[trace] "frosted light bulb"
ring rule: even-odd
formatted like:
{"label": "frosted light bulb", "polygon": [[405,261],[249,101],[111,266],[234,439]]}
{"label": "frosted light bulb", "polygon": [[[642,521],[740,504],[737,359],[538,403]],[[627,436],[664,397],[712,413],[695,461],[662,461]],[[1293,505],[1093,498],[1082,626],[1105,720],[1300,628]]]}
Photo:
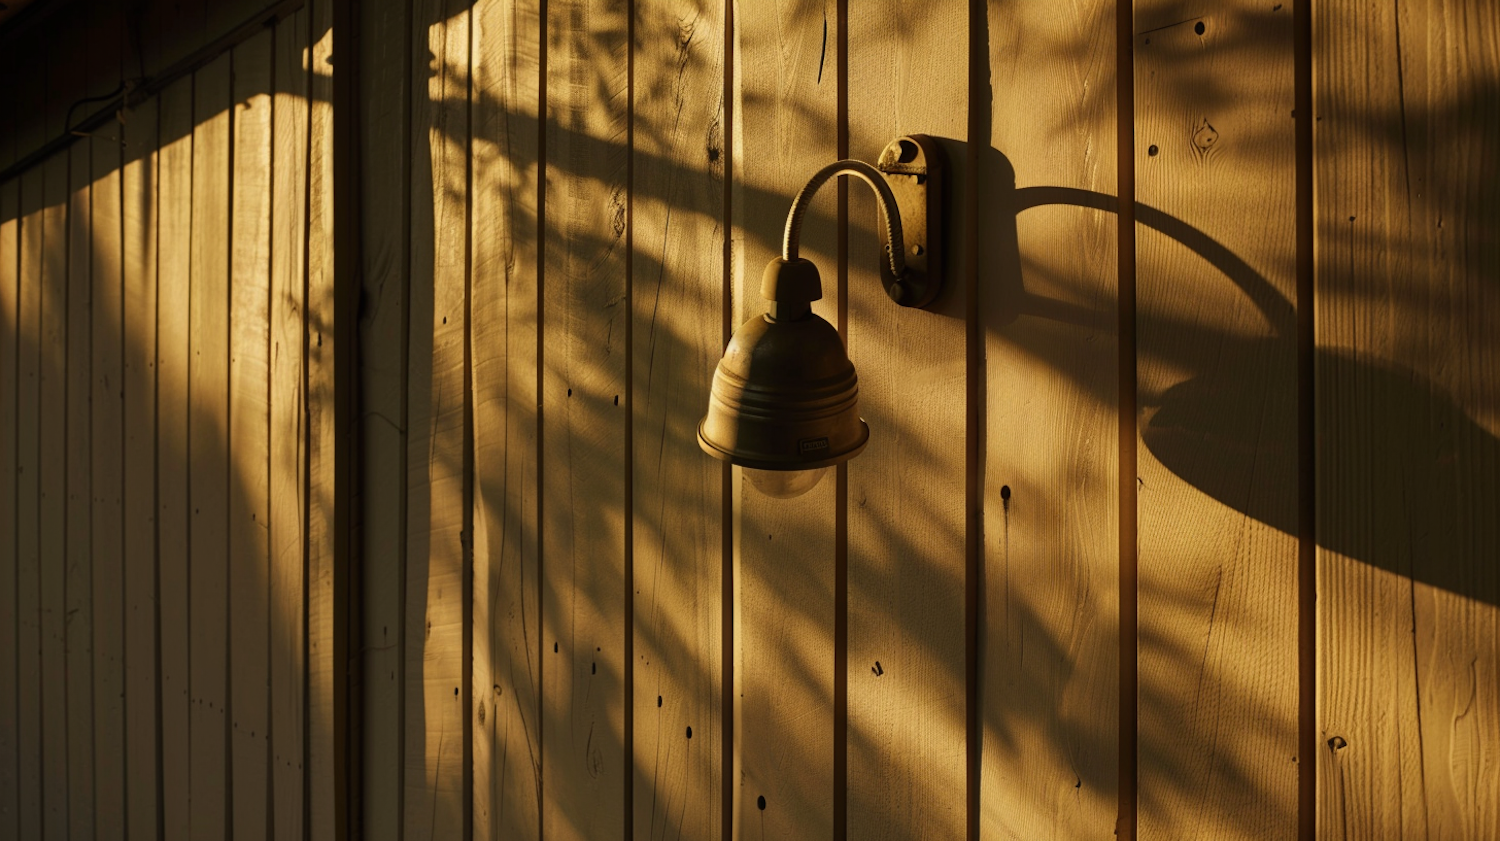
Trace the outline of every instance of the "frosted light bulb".
{"label": "frosted light bulb", "polygon": [[770,497],[781,499],[793,498],[805,494],[817,485],[832,468],[825,467],[811,470],[778,471],[744,468],[745,477],[763,494]]}

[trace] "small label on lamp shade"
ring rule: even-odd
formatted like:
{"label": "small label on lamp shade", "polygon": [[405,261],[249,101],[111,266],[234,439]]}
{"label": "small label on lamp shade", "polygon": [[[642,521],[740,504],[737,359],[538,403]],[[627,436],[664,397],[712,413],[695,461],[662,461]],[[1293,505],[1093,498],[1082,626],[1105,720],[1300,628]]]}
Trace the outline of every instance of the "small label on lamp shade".
{"label": "small label on lamp shade", "polygon": [[804,454],[829,449],[829,441],[827,437],[822,437],[818,438],[803,439],[799,441],[799,451]]}

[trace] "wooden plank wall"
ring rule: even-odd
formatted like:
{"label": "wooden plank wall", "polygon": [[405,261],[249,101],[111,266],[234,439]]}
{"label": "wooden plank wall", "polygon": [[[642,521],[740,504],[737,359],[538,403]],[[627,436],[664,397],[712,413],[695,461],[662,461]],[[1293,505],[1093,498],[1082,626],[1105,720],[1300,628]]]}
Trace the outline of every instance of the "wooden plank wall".
{"label": "wooden plank wall", "polygon": [[1500,838],[1500,772],[1496,747],[1500,724],[1500,470],[1500,343],[1500,255],[1493,233],[1500,201],[1494,158],[1481,152],[1500,140],[1500,18],[1492,3],[1452,0],[1367,11],[1351,3],[1329,3],[1314,10],[1315,137],[1317,241],[1317,493],[1319,610],[1318,831],[1323,837]]}
{"label": "wooden plank wall", "polygon": [[[421,838],[1500,838],[1500,340],[1499,194],[1500,16],[1483,0],[1427,0],[1373,11],[1354,3],[1079,2],[1060,9],[998,3],[751,2],[678,0],[393,0],[359,5],[356,99],[335,115],[332,2],[294,4],[86,138],[0,182],[0,476],[0,640],[0,836]],[[843,334],[860,373],[869,449],[794,502],[770,499],[695,443],[713,368],[734,325],[760,314],[759,284],[792,197],[816,168],[841,156],[871,160],[897,134],[939,136],[949,165],[948,287],[931,311],[899,310],[876,287],[875,208],[864,186],[828,187],[808,213],[804,249],[823,271],[821,314]],[[216,3],[129,5],[144,37],[116,40],[102,18],[80,28],[76,53],[17,43],[0,68],[44,67],[44,84],[0,86],[0,167],[9,167],[67,129],[69,104],[163,69],[247,19]],[[355,434],[354,569],[338,567],[338,435]],[[351,662],[335,662],[343,588],[355,599]],[[360,300],[357,338],[336,327],[334,302],[352,287]],[[336,286],[333,244],[352,229],[362,250]],[[356,383],[335,380],[333,348],[357,340]],[[335,230],[334,189],[359,194],[357,223]],[[337,429],[336,386],[359,391],[353,424]],[[357,149],[335,150],[333,119],[356,120]],[[333,185],[334,162],[358,154],[357,183]],[[354,677],[355,708],[340,708],[343,672]],[[338,764],[346,732],[359,765]]]}
{"label": "wooden plank wall", "polygon": [[[319,43],[326,61],[328,23],[308,8],[268,16],[247,5],[220,4],[186,46],[159,23],[163,10],[102,3],[84,10],[74,30],[38,27],[28,37],[52,49],[32,102],[6,104],[5,167],[22,160],[97,107],[79,99],[116,96],[124,80],[150,86],[154,72],[233,29],[244,33],[205,64],[138,100],[49,157],[0,183],[0,409],[3,529],[0,557],[4,691],[0,709],[0,837],[333,838],[333,808],[306,765],[333,750],[303,725],[318,703],[308,694],[311,558],[331,556],[306,527],[320,513],[307,492],[308,475],[331,474],[331,451],[311,447],[308,350],[331,325],[331,278],[310,279],[307,254],[328,266],[331,234],[311,224],[331,183],[310,177],[308,150],[320,148],[308,101]],[[178,4],[186,27],[200,4]],[[308,286],[325,291],[305,307]]]}

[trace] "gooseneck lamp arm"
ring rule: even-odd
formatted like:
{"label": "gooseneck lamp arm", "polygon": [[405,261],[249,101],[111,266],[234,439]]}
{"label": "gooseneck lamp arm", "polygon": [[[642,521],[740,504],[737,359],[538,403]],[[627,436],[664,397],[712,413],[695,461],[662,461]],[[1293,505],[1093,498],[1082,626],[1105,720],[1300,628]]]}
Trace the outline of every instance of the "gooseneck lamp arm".
{"label": "gooseneck lamp arm", "polygon": [[882,217],[886,225],[887,239],[890,244],[886,251],[893,277],[901,278],[906,272],[904,240],[901,220],[896,198],[882,173],[870,164],[856,160],[842,160],[825,166],[814,174],[794,198],[787,218],[783,241],[783,259],[789,262],[798,259],[802,220],[814,195],[823,185],[836,176],[853,175],[867,183],[877,195]]}

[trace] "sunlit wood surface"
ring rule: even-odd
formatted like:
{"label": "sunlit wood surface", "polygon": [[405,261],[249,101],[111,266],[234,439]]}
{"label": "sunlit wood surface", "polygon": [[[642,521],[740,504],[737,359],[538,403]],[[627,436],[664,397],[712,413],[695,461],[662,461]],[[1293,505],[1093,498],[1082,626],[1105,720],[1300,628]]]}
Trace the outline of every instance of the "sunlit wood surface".
{"label": "sunlit wood surface", "polygon": [[[737,677],[739,760],[742,777],[738,828],[743,837],[832,836],[835,825],[836,760],[833,734],[841,719],[835,709],[837,536],[836,471],[828,469],[818,485],[792,505],[764,496],[737,476],[735,564],[738,572]],[[733,327],[763,315],[762,273],[768,261],[780,255],[787,196],[794,195],[808,175],[838,157],[838,9],[816,1],[778,4],[742,4],[738,9],[736,132],[733,137],[735,258]],[[838,188],[831,182],[819,192],[802,232],[801,255],[820,266],[823,298],[813,304],[814,313],[837,327],[843,297],[837,252]]]}
{"label": "sunlit wood surface", "polygon": [[[1294,99],[1291,10],[1252,3],[1222,4],[1211,14],[1189,15],[1173,2],[1136,3],[1135,22],[1137,281],[1139,596],[1139,834],[1142,839],[1175,837],[1191,821],[1196,837],[1222,839],[1291,837],[1296,832],[1297,773],[1296,422]],[[1191,224],[1192,235],[1152,227],[1159,214]],[[1206,242],[1230,251],[1234,264],[1213,261]]]}
{"label": "sunlit wood surface", "polygon": [[1116,822],[1119,717],[1105,712],[1118,708],[1118,433],[1117,222],[1113,212],[1047,200],[1045,190],[1062,187],[1116,196],[1116,78],[1113,3],[1078,3],[1068,11],[1013,4],[990,6],[988,60],[995,100],[987,121],[991,139],[979,172],[979,304],[985,328],[986,423],[983,597],[987,624],[981,669],[983,747],[982,824],[998,838],[1108,838]]}
{"label": "sunlit wood surface", "polygon": [[1500,255],[1494,235],[1500,196],[1492,149],[1500,139],[1495,110],[1500,103],[1500,16],[1493,4],[1471,0],[1383,7],[1373,13],[1348,2],[1318,6],[1317,25],[1329,35],[1315,59],[1319,121],[1316,126],[1318,235],[1318,493],[1320,612],[1319,832],[1328,838],[1497,838],[1500,834],[1500,503],[1500,339]]}
{"label": "sunlit wood surface", "polygon": [[[1297,3],[1188,8],[1170,0],[1066,5],[678,0],[401,0],[358,4],[357,33],[333,31],[335,4],[144,0],[141,4],[77,3],[20,36],[0,28],[0,445],[0,838],[329,839],[1500,838],[1500,532],[1500,295],[1495,148],[1500,148],[1500,16],[1481,0],[1427,0],[1369,10],[1341,0],[1314,8],[1311,59],[1295,50]],[[876,284],[875,206],[863,185],[829,186],[811,206],[802,240],[825,286],[814,310],[846,334],[872,436],[867,451],[798,500],[774,500],[700,450],[694,436],[729,329],[761,312],[760,276],[805,177],[840,154],[868,160],[903,133],[937,135],[948,155],[947,289],[931,311],[898,309]],[[79,120],[233,31],[234,41],[81,131]],[[338,74],[358,68],[354,100],[335,100]],[[1313,156],[1298,158],[1299,120],[1315,126]],[[358,191],[352,218],[334,218],[341,190]],[[351,382],[336,379],[336,352],[356,355]],[[1312,175],[1317,203],[1300,217],[1296,197]],[[333,178],[357,154],[354,184]],[[1317,432],[1299,453],[1298,422]]]}
{"label": "sunlit wood surface", "polygon": [[[328,253],[333,229],[326,201],[329,179],[312,180],[305,160],[315,144],[308,103],[315,46],[305,10],[266,27],[0,187],[0,299],[5,347],[0,362],[0,466],[5,470],[0,600],[4,607],[4,699],[0,706],[0,836],[22,838],[264,838],[330,834],[332,809],[306,765],[320,750],[306,738],[308,650],[320,648],[307,630],[308,552],[321,549],[306,528],[308,467],[331,476],[331,444],[312,451],[304,360],[331,319],[332,269],[310,278],[308,252]],[[205,18],[198,4],[182,4],[172,25],[191,33],[191,43],[165,46],[162,9],[142,6],[136,39],[116,20],[121,8],[88,7],[77,17],[79,37],[41,66],[27,112],[7,110],[3,166],[91,112],[81,96],[112,96],[119,83],[241,23],[255,8],[223,3]],[[322,219],[321,240],[309,236],[309,204]],[[309,282],[324,295],[312,309],[302,303]],[[331,694],[323,727],[332,754]],[[330,356],[320,399],[331,400]],[[325,88],[322,136],[331,126]]]}

